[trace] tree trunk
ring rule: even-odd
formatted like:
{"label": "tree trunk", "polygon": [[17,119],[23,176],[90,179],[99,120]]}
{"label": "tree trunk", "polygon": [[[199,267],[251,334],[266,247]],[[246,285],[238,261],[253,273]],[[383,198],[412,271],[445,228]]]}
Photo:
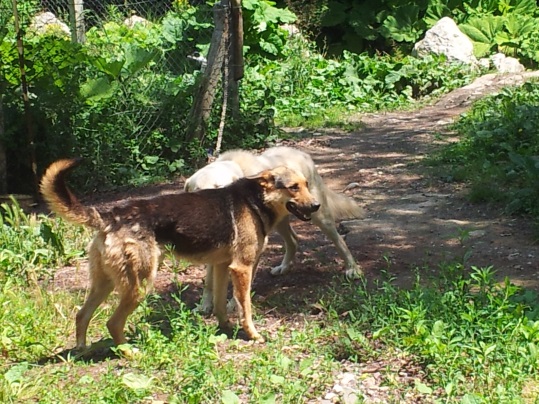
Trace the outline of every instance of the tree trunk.
{"label": "tree trunk", "polygon": [[[0,140],[0,194],[7,194],[7,164],[6,153],[4,145]],[[4,124],[3,101],[3,90],[0,94],[0,139],[3,139],[4,135]]]}
{"label": "tree trunk", "polygon": [[83,0],[70,0],[69,5],[70,22],[71,36],[72,42],[85,43],[85,32],[84,15],[83,13],[84,9],[84,5]]}
{"label": "tree trunk", "polygon": [[229,30],[228,26],[227,9],[218,3],[214,5],[214,17],[215,25],[208,55],[207,67],[203,73],[190,115],[189,120],[189,126],[187,132],[187,139],[192,140],[196,139],[203,140],[206,134],[207,127],[220,76],[224,58],[227,52],[225,48],[227,35]]}
{"label": "tree trunk", "polygon": [[230,107],[233,117],[236,118],[239,116],[239,80],[243,79],[244,73],[243,48],[243,20],[241,4],[241,0],[231,0],[231,47],[229,68],[230,66],[229,91]]}

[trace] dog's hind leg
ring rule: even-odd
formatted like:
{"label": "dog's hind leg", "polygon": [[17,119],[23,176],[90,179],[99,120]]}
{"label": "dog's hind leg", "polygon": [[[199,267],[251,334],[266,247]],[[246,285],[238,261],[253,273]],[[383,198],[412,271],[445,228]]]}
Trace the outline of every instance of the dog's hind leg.
{"label": "dog's hind leg", "polygon": [[82,349],[86,347],[86,336],[89,323],[96,309],[108,296],[114,288],[114,283],[109,279],[105,277],[92,281],[92,283],[89,294],[83,306],[78,312],[76,316],[76,349]]}
{"label": "dog's hind leg", "polygon": [[359,279],[363,274],[362,268],[357,264],[342,236],[338,232],[333,219],[329,220],[322,217],[318,214],[314,214],[312,217],[312,222],[322,230],[322,231],[334,244],[340,257],[345,261],[346,272],[346,276],[351,279]]}
{"label": "dog's hind leg", "polygon": [[88,326],[93,314],[97,308],[108,296],[114,288],[114,282],[105,274],[99,246],[102,240],[98,234],[91,245],[89,252],[90,291],[83,306],[78,312],[76,316],[76,349],[82,349],[86,347],[86,338]]}
{"label": "dog's hind leg", "polygon": [[127,342],[124,332],[125,325],[128,317],[136,308],[145,295],[140,288],[135,288],[130,291],[126,291],[126,293],[121,296],[119,304],[113,314],[107,322],[107,327],[114,341],[115,345],[120,345]]}
{"label": "dog's hind leg", "polygon": [[250,266],[233,263],[229,268],[234,291],[234,296],[237,302],[240,306],[242,310],[241,324],[243,329],[249,338],[258,342],[264,342],[264,338],[256,331],[252,319],[251,296],[251,284],[253,268]]}
{"label": "dog's hind leg", "polygon": [[113,314],[107,322],[107,327],[116,345],[127,343],[124,332],[125,325],[128,317],[137,307],[152,287],[161,259],[161,252],[155,240],[146,240],[143,242],[139,240],[129,239],[124,239],[122,248],[116,250],[121,251],[122,262],[121,267],[117,269],[116,287],[120,294],[120,301],[116,309]]}
{"label": "dog's hind leg", "polygon": [[291,227],[289,218],[287,215],[281,222],[276,225],[276,230],[281,236],[285,244],[285,254],[282,261],[280,265],[272,268],[270,273],[273,275],[278,275],[283,274],[287,272],[291,269],[298,246],[297,234],[295,232]]}

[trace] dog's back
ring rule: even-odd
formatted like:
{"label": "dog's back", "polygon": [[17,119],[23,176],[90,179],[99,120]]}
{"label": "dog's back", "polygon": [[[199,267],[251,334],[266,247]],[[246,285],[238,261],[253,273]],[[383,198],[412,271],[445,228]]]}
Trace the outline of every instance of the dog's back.
{"label": "dog's back", "polygon": [[240,166],[233,161],[224,160],[224,161],[217,160],[205,166],[201,169],[197,171],[190,177],[186,181],[184,187],[184,192],[191,192],[202,189],[219,188],[226,186],[240,178],[245,177]]}
{"label": "dog's back", "polygon": [[208,189],[192,193],[165,194],[151,198],[132,199],[119,203],[108,209],[100,209],[84,206],[66,186],[65,177],[70,170],[79,164],[79,160],[61,160],[52,164],[43,177],[41,185],[42,193],[51,210],[68,221],[88,226],[109,234],[121,231],[125,239],[126,231],[136,240],[154,238],[161,244],[171,244],[177,254],[195,262],[199,262],[199,256],[204,256],[204,264],[209,258],[208,251],[220,250],[224,246],[231,246],[238,235],[235,221],[240,217],[254,213],[258,218],[263,212],[263,218],[253,223],[258,228],[249,230],[264,237],[274,224],[275,214],[272,210],[264,206],[263,190],[258,181],[254,179],[243,178],[223,188],[215,189]]}

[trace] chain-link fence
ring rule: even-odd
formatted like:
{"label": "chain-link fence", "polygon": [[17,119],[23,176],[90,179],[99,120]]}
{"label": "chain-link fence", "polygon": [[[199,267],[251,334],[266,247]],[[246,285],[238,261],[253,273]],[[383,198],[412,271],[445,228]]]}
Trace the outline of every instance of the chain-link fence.
{"label": "chain-link fence", "polygon": [[[215,133],[224,123],[225,109],[216,100],[226,104],[228,91],[221,92],[221,84],[236,83],[242,73],[242,59],[230,55],[241,55],[241,11],[238,0],[223,1],[211,8],[205,1],[196,2],[184,0],[155,1],[47,0],[0,0],[0,19],[9,14],[0,29],[13,36],[7,42],[18,48],[19,70],[14,56],[10,66],[4,65],[11,75],[20,75],[20,82],[0,79],[0,84],[6,92],[2,111],[7,119],[5,131],[12,133],[17,132],[17,144],[10,145],[23,159],[7,159],[7,169],[3,170],[0,158],[0,172],[8,171],[7,182],[16,178],[8,173],[16,171],[19,181],[21,171],[32,171],[35,184],[41,167],[70,149],[92,160],[96,174],[95,181],[121,182],[137,171],[147,175],[181,169],[184,160],[173,156],[180,148],[195,140],[202,144],[209,124]],[[63,42],[44,41],[36,42],[35,36],[65,37]],[[237,102],[237,85],[232,92],[232,106]],[[37,155],[37,160],[28,162],[28,156]],[[0,155],[2,151],[2,132],[0,132]],[[229,39],[236,32],[236,39]]]}

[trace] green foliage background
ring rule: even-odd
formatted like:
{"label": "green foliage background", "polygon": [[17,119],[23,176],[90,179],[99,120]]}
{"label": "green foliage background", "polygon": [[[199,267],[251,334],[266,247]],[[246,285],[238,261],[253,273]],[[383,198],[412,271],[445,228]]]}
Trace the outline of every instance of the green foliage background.
{"label": "green foliage background", "polygon": [[[192,6],[180,1],[172,3],[169,11],[145,24],[128,28],[122,23],[127,14],[117,6],[107,6],[105,18],[88,30],[85,44],[73,44],[61,30],[52,29],[45,35],[34,35],[28,29],[30,18],[41,8],[37,1],[21,2],[19,13],[26,33],[24,37],[25,67],[31,95],[31,119],[25,116],[20,89],[20,74],[12,17],[2,12],[0,23],[1,43],[0,77],[6,130],[2,140],[8,152],[9,192],[32,192],[28,121],[36,134],[34,147],[38,160],[38,174],[55,158],[75,155],[87,158],[86,170],[78,170],[74,178],[80,188],[91,189],[122,185],[137,185],[190,172],[214,145],[220,112],[218,102],[213,110],[208,136],[200,142],[186,141],[187,120],[200,74],[200,64],[189,57],[195,52],[206,54],[212,31],[211,3]],[[323,29],[338,27],[361,39],[360,53],[345,50],[330,58],[303,35],[291,37],[280,25],[295,21],[295,15],[267,0],[244,0],[246,76],[241,83],[241,114],[226,123],[223,148],[255,148],[270,144],[284,135],[278,130],[278,125],[312,125],[339,124],[347,113],[408,107],[468,83],[476,75],[470,69],[445,61],[443,57],[416,59],[408,55],[409,46],[442,15],[449,15],[456,19],[475,41],[478,54],[503,50],[531,64],[537,61],[537,6],[528,0],[496,1],[425,1],[414,3],[387,1],[376,3],[320,0],[321,8],[306,7],[298,23],[303,27],[309,12]],[[11,1],[0,0],[2,9],[10,9]],[[297,10],[297,4],[290,0],[291,8]]]}
{"label": "green foliage background", "polygon": [[[186,121],[200,73],[199,66],[188,57],[195,51],[206,52],[211,35],[210,6],[191,7],[183,5],[172,9],[160,21],[128,28],[122,23],[124,16],[114,7],[108,8],[108,20],[88,30],[85,45],[75,44],[56,31],[42,37],[28,33],[25,38],[26,70],[32,96],[32,118],[37,133],[35,147],[41,171],[50,161],[62,156],[80,155],[88,158],[87,171],[81,170],[75,178],[79,186],[89,189],[105,185],[139,184],[169,177],[187,170],[214,145],[218,114],[214,114],[209,136],[201,143],[186,142]],[[279,24],[292,22],[296,17],[289,11],[275,8],[271,1],[249,0],[244,3],[245,14],[246,76],[241,84],[242,116],[228,124],[223,147],[258,147],[270,143],[280,136],[273,124],[304,124],[310,120],[330,119],[336,110],[362,111],[391,108],[451,89],[466,82],[472,75],[456,66],[449,67],[451,75],[441,57],[421,60],[405,57],[372,59],[366,55],[346,53],[339,59],[327,59],[306,41],[298,38],[291,40]],[[6,123],[5,141],[9,155],[10,184],[13,192],[29,192],[30,168],[28,162],[27,128],[19,92],[20,78],[14,34],[11,30],[0,45],[4,56],[0,65],[0,82],[6,90],[4,100]],[[38,8],[28,5],[22,14],[26,21]],[[181,61],[178,66],[167,61]]]}
{"label": "green foliage background", "polygon": [[503,204],[509,213],[528,214],[536,220],[539,216],[539,207],[537,203],[539,196],[539,82],[533,81],[518,87],[509,87],[497,94],[476,102],[471,109],[455,124],[455,129],[460,135],[458,142],[442,149],[433,161],[448,168],[447,181],[467,181],[471,184],[470,198],[477,202],[497,202]]}
{"label": "green foliage background", "polygon": [[482,57],[499,51],[511,56],[517,56],[526,66],[537,66],[539,59],[538,31],[539,13],[535,0],[425,0],[415,1],[385,0],[374,2],[363,0],[317,0],[306,5],[302,0],[280,1],[287,4],[298,14],[300,22],[306,32],[310,32],[312,37],[317,39],[318,44],[332,54],[341,54],[344,49],[357,53],[367,52],[372,55],[381,52],[392,53],[396,51],[408,54],[413,46],[427,30],[443,17],[450,17],[456,22],[460,29],[472,39],[476,56]]}

